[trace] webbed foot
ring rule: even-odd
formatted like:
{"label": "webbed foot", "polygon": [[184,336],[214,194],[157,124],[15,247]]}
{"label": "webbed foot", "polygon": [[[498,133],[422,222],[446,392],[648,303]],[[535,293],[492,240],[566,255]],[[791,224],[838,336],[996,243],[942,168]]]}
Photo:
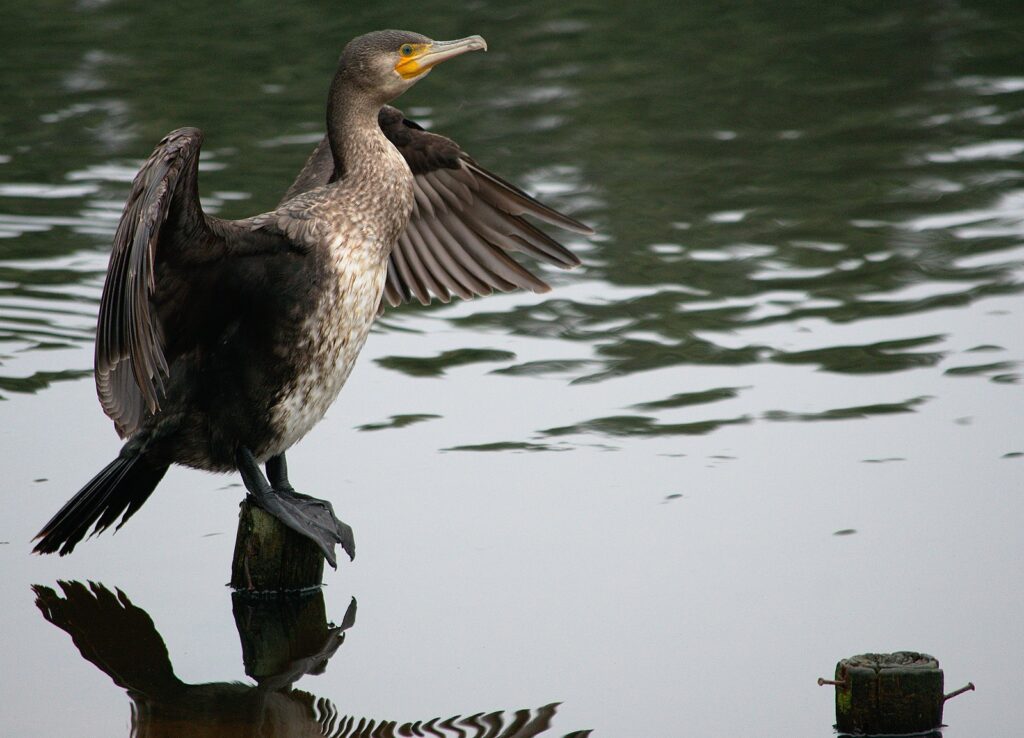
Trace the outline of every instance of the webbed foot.
{"label": "webbed foot", "polygon": [[238,467],[246,488],[257,505],[280,520],[284,525],[315,542],[332,568],[338,568],[334,548],[338,543],[352,560],[355,554],[354,534],[351,527],[337,518],[330,502],[296,492],[288,482],[283,453],[267,462],[269,481],[263,476],[251,452],[243,446],[237,454]]}

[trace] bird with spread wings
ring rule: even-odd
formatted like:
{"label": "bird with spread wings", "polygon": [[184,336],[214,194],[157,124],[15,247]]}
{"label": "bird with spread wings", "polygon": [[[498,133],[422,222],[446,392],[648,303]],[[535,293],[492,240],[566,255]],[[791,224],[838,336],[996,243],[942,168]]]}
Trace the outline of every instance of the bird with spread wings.
{"label": "bird with spread wings", "polygon": [[478,164],[454,141],[423,129],[387,103],[441,61],[486,46],[479,37],[439,43],[409,32],[386,31],[357,38],[345,48],[328,98],[328,131],[274,211],[234,222],[204,214],[199,197],[198,170],[202,132],[193,128],[176,129],[159,143],[133,182],[115,237],[99,311],[95,351],[95,382],[101,405],[126,443],[117,457],[70,500],[39,533],[36,552],[69,554],[90,529],[100,533],[120,518],[119,528],[144,503],[172,463],[218,472],[238,470],[256,503],[319,544],[332,566],[336,542],[354,556],[352,529],[337,519],[329,502],[295,492],[288,480],[284,452],[318,421],[343,384],[375,316],[387,307],[526,289],[544,293],[549,285],[511,255],[517,253],[560,268],[574,268],[580,260],[527,218],[582,234],[592,232],[584,224],[547,206]]}

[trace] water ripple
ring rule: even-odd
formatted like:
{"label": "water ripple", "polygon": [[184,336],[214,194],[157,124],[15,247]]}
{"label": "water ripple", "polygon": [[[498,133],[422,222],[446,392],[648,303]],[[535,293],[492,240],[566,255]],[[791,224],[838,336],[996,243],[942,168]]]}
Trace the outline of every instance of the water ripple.
{"label": "water ripple", "polygon": [[941,342],[945,336],[934,335],[923,337],[884,341],[860,345],[835,346],[796,352],[778,352],[772,357],[773,361],[785,364],[813,364],[827,371],[856,374],[893,372],[916,368],[935,366],[945,357],[945,352],[933,351],[913,351],[909,350]]}
{"label": "water ripple", "polygon": [[[413,377],[438,377],[459,366],[481,365],[478,375],[544,379],[580,388],[670,369],[681,374],[713,366],[738,373],[720,393],[756,388],[758,367],[802,367],[842,375],[893,373],[926,369],[953,377],[972,371],[945,363],[958,348],[928,316],[1024,291],[1024,173],[1024,141],[1017,132],[1023,78],[1005,67],[987,75],[935,71],[896,100],[884,78],[852,70],[836,79],[783,77],[777,90],[798,89],[816,104],[752,110],[727,101],[750,98],[740,75],[721,79],[717,87],[694,84],[695,98],[669,99],[653,110],[639,105],[635,64],[625,62],[596,79],[589,59],[555,55],[553,42],[582,32],[603,33],[599,20],[582,23],[546,19],[523,32],[542,48],[536,73],[513,84],[476,89],[477,141],[468,149],[531,192],[599,227],[597,237],[568,241],[584,258],[583,268],[568,274],[540,268],[557,289],[550,297],[504,296],[440,307],[389,312],[376,332],[449,330],[485,335],[490,348],[426,347],[420,354],[377,357],[378,366]],[[51,346],[87,346],[104,256],[143,150],[113,154],[101,147],[68,159],[49,181],[28,165],[35,150],[6,143],[0,231],[0,338],[15,348],[4,360],[9,376],[31,376],[38,367],[16,369],[25,353]],[[299,166],[296,151],[319,139],[320,111],[312,108],[242,136],[238,146],[204,151],[200,169],[225,175],[204,188],[204,205],[212,213],[237,201],[269,197],[270,182],[252,185],[242,152],[278,176]],[[109,94],[124,87],[111,81],[130,60],[90,45],[69,59],[58,77],[62,86],[41,109],[56,137],[88,122],[145,121],[139,101]],[[683,390],[673,383],[660,398],[638,390],[623,405],[655,414],[732,397]],[[524,130],[543,130],[536,157],[520,159],[499,142]],[[1017,382],[1020,356],[1006,356],[973,373],[997,383]],[[295,92],[284,78],[261,77],[252,82],[286,106]],[[87,270],[54,262],[71,244],[98,253]],[[408,111],[424,121],[453,113],[442,106],[410,105]],[[505,349],[504,337],[527,342],[527,356]],[[852,341],[837,337],[842,326],[867,326]],[[646,70],[651,82],[680,83],[660,70]]]}
{"label": "water ripple", "polygon": [[661,423],[649,416],[622,415],[597,418],[566,426],[550,428],[539,431],[539,435],[545,437],[557,437],[593,433],[608,436],[640,437],[651,436],[704,435],[712,432],[724,426],[751,423],[752,419],[746,415],[734,418],[715,419],[682,423]]}
{"label": "water ripple", "polygon": [[850,407],[836,408],[816,413],[794,412],[775,410],[764,413],[763,418],[770,421],[795,421],[808,422],[859,419],[865,419],[873,416],[915,412],[916,408],[932,398],[922,396],[913,398],[897,403],[883,403]]}
{"label": "water ripple", "polygon": [[356,427],[361,431],[374,431],[403,428],[430,420],[441,418],[442,416],[436,414],[422,413],[417,414],[401,414],[391,416],[388,421],[376,423],[364,424]]}
{"label": "water ripple", "polygon": [[422,376],[437,377],[441,376],[449,369],[474,363],[502,361],[514,359],[516,354],[508,351],[489,349],[458,349],[444,352],[434,357],[422,357],[390,356],[376,359],[376,363],[385,368],[392,369],[411,376]]}

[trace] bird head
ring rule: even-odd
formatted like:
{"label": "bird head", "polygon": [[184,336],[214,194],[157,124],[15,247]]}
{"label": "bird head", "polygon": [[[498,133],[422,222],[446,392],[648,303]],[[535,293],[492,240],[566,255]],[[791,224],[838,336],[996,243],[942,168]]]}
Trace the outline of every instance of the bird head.
{"label": "bird head", "polygon": [[395,30],[386,30],[369,33],[354,39],[348,43],[342,53],[339,68],[350,81],[375,94],[381,104],[394,99],[426,75],[438,64],[467,52],[488,49],[485,40],[477,35],[450,41],[435,41],[418,33]]}

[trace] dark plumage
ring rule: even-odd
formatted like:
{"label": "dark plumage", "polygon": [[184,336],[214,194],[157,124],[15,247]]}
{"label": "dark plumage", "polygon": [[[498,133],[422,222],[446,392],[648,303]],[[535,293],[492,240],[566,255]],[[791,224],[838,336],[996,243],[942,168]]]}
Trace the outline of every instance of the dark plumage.
{"label": "dark plumage", "polygon": [[119,456],[70,500],[41,531],[35,551],[69,553],[88,531],[101,532],[121,516],[120,526],[141,506],[172,462],[216,472],[238,470],[257,503],[318,543],[333,566],[335,542],[354,556],[352,530],[335,518],[329,503],[296,493],[288,482],[284,453],[319,421],[345,382],[375,316],[386,305],[481,295],[522,288],[545,292],[547,285],[507,254],[517,250],[566,269],[580,263],[574,255],[523,218],[525,214],[577,232],[590,232],[583,224],[548,208],[478,165],[451,140],[425,131],[387,104],[443,60],[487,46],[479,36],[445,43],[400,30],[360,36],[346,46],[328,94],[327,132],[275,211],[231,222],[205,215],[199,202],[197,174],[202,132],[188,127],[172,132],[160,143],[135,178],[115,238],[99,312],[94,378],[102,407],[126,442]]}

